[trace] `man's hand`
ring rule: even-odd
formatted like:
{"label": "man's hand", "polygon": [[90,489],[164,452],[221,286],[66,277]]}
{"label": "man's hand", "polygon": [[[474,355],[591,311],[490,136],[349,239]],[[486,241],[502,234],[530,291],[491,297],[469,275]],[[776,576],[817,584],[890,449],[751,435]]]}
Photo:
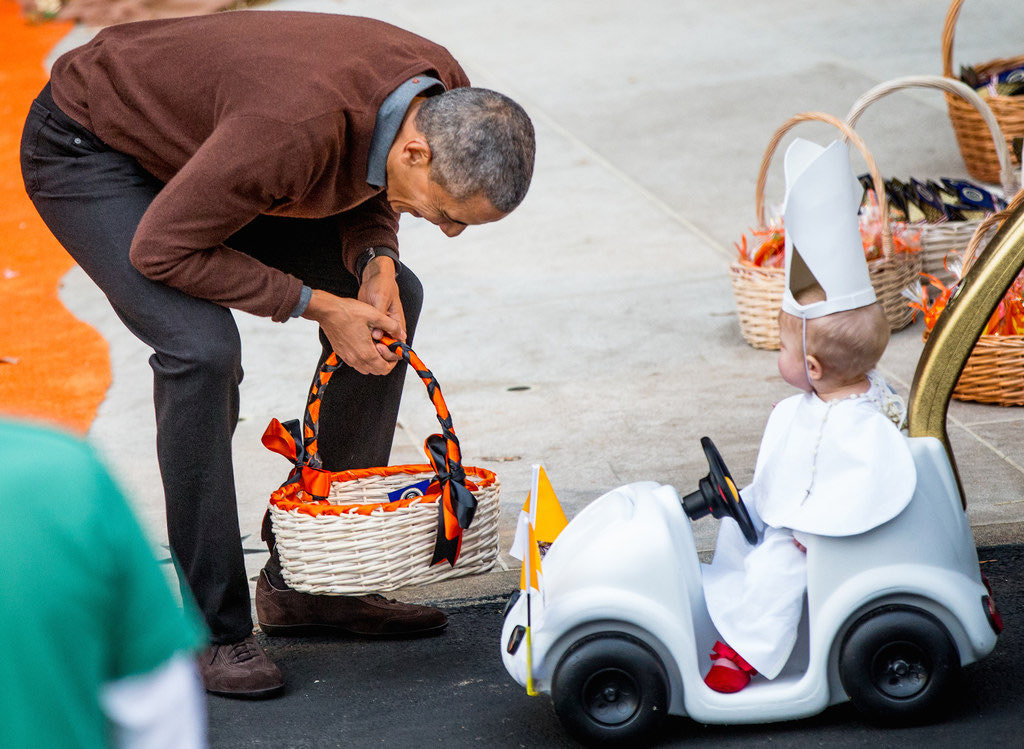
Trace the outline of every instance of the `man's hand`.
{"label": "man's hand", "polygon": [[[336,354],[347,364],[362,374],[384,375],[391,371],[399,358],[382,344],[376,343],[384,333],[398,340],[405,340],[404,324],[385,313],[362,301],[338,297],[322,290],[314,289],[309,305],[302,316],[317,322],[327,336]],[[397,285],[394,298],[397,304]],[[401,307],[398,303],[399,316],[401,316]],[[360,297],[364,294],[361,288]]]}
{"label": "man's hand", "polygon": [[[381,255],[371,259],[364,269],[357,298],[388,316],[402,328],[402,335],[391,335],[401,342],[405,340],[404,313],[399,294],[398,286],[395,280],[395,263],[390,257]],[[383,359],[394,362],[400,358],[384,345],[377,343],[377,349]],[[374,339],[379,339],[379,335],[374,331]]]}

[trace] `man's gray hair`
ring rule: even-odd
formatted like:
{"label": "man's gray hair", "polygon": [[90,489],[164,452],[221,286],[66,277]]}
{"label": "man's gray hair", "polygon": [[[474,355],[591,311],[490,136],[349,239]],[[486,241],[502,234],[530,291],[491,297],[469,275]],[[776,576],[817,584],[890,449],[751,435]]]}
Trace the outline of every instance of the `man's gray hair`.
{"label": "man's gray hair", "polygon": [[468,87],[460,87],[426,99],[416,114],[415,125],[425,137],[432,154],[430,177],[457,200],[465,200],[483,194],[499,212],[509,213],[524,199],[531,180],[535,156],[535,136],[532,122],[522,107],[508,97],[487,89]]}

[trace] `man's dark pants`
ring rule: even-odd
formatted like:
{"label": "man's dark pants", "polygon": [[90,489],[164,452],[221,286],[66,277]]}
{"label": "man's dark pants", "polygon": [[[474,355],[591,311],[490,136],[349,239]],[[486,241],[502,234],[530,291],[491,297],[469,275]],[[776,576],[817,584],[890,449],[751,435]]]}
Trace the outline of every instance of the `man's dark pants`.
{"label": "man's dark pants", "polygon": [[[28,194],[51,231],[108,298],[116,314],[131,332],[152,349],[158,459],[164,488],[170,546],[211,631],[212,643],[223,644],[240,640],[252,631],[250,600],[240,538],[230,445],[238,417],[241,349],[238,332],[230,310],[144,278],[129,262],[129,247],[141,217],[163,185],[132,158],[111,149],[54,106],[47,88],[32,105],[22,140],[22,168]],[[401,363],[387,376],[364,376],[345,366],[335,372],[322,398],[319,449],[326,469],[337,470],[388,464],[406,367]],[[225,243],[296,276],[309,285],[345,297],[355,297],[359,289],[355,278],[343,267],[336,221],[259,217]],[[422,303],[422,287],[406,267],[398,278],[410,342]],[[331,351],[321,331],[322,362]]]}

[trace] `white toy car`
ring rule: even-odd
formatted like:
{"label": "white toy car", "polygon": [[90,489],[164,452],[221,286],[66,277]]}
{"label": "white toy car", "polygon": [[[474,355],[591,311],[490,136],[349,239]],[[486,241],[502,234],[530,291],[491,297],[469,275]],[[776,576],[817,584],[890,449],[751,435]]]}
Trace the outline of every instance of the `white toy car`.
{"label": "white toy car", "polygon": [[[740,693],[721,695],[702,681],[711,664],[708,654],[719,636],[709,617],[703,595],[701,570],[688,517],[733,515],[751,541],[755,529],[712,443],[703,441],[712,471],[696,491],[681,500],[674,488],[652,482],[633,483],[605,494],[580,512],[559,535],[543,559],[544,615],[536,605],[531,629],[532,683],[538,692],[550,692],[558,718],[573,735],[586,742],[636,741],[668,714],[685,715],[703,723],[753,723],[803,718],[847,699],[872,716],[885,719],[916,718],[934,707],[957,668],[986,656],[995,645],[1002,622],[980,570],[970,528],[944,446],[938,439],[926,437],[909,440],[918,471],[918,487],[909,505],[896,518],[859,536],[829,537],[800,534],[807,551],[808,582],[806,606],[796,647],[783,672],[773,680],[755,679]],[[520,684],[527,684],[526,597],[517,593],[508,604],[502,635],[502,656],[507,670]]]}
{"label": "white toy car", "polygon": [[[715,449],[704,442],[712,472],[682,501],[673,488],[648,481],[621,487],[597,499],[561,531],[543,560],[544,603],[536,610],[526,639],[526,596],[514,595],[508,604],[502,634],[502,658],[509,673],[519,682],[551,694],[557,716],[574,735],[587,742],[633,741],[655,726],[668,712],[708,723],[755,723],[806,717],[847,699],[870,715],[886,720],[917,719],[934,708],[957,668],[985,657],[994,647],[1003,623],[980,568],[966,513],[965,498],[946,430],[947,408],[961,371],[994,309],[1024,266],[1024,192],[1006,210],[1004,222],[946,304],[925,345],[908,398],[909,443],[917,471],[917,488],[908,506],[898,516],[863,534],[844,537],[800,536],[808,557],[807,599],[796,646],[782,673],[772,681],[756,678],[741,692],[721,695],[702,682],[711,665],[708,654],[718,636],[706,610],[699,563],[688,517],[733,515],[749,539],[753,526]],[[527,649],[531,656],[531,680],[527,673]]]}

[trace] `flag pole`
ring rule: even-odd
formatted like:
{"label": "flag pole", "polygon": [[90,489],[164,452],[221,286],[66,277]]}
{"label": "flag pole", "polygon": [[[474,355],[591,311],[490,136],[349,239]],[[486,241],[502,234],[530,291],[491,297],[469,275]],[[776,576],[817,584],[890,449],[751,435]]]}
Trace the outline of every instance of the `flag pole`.
{"label": "flag pole", "polygon": [[526,690],[528,696],[538,696],[539,692],[534,688],[532,669],[532,648],[531,625],[530,598],[529,588],[527,591],[527,614],[526,637],[526,648],[527,676]]}
{"label": "flag pole", "polygon": [[534,528],[536,521],[538,481],[539,475],[539,466],[535,464],[532,468],[532,485],[528,500],[530,502],[528,538],[527,550],[524,556],[524,564],[526,568],[526,602],[527,608],[526,641],[527,680],[526,687],[527,695],[533,697],[539,694],[534,687],[532,663],[532,625],[531,606],[533,569],[532,571],[533,548],[536,544],[534,533]]}

